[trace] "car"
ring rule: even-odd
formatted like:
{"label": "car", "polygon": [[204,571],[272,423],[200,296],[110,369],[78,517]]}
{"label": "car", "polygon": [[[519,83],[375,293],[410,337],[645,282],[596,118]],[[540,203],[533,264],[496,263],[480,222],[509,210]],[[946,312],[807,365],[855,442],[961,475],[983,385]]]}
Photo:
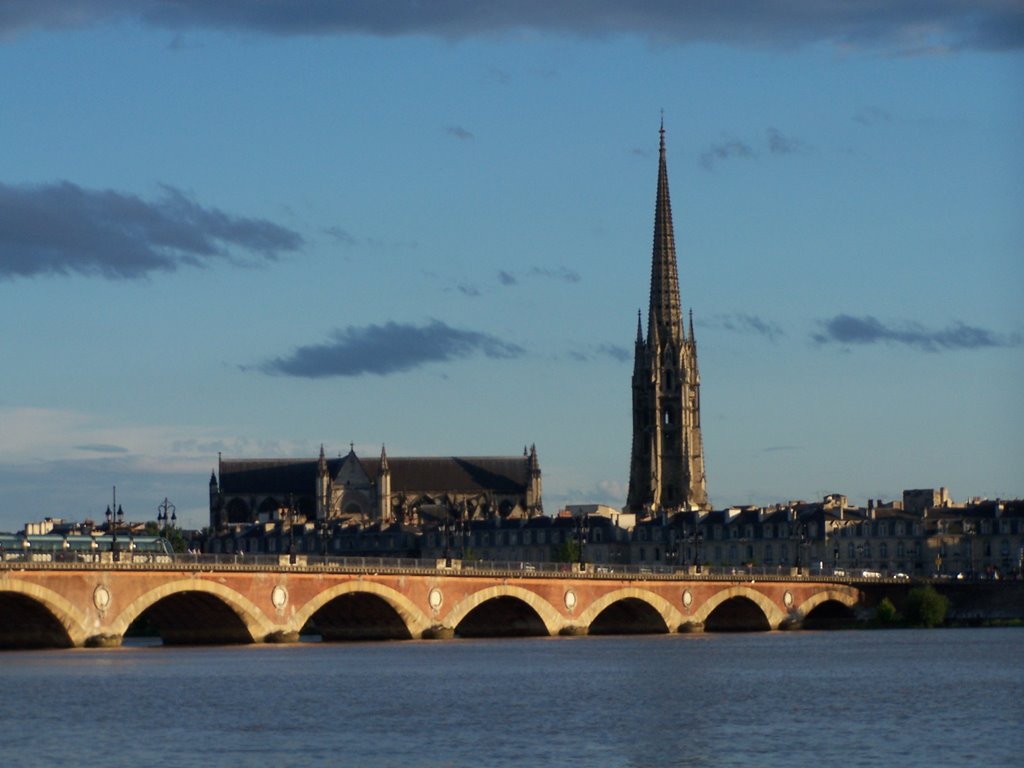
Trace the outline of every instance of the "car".
{"label": "car", "polygon": [[908,574],[902,572],[898,572],[893,575],[893,579],[902,580],[907,580],[910,578]]}

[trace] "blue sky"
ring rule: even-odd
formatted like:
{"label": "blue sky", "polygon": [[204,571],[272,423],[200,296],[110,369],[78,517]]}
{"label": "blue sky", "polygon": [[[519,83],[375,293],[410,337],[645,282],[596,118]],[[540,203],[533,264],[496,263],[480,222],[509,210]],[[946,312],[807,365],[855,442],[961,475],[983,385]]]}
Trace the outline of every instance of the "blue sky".
{"label": "blue sky", "polygon": [[83,0],[5,4],[0,23],[0,530],[47,516],[98,517],[114,486],[129,518],[150,519],[167,496],[186,525],[206,524],[206,484],[218,456],[314,456],[319,450],[399,455],[504,455],[537,444],[548,511],[573,502],[623,503],[629,476],[631,354],[638,308],[646,314],[660,113],[664,115],[683,304],[694,311],[700,358],[709,492],[715,507],[847,493],[854,501],[899,497],[903,488],[948,486],[954,498],[1023,496],[1024,264],[1024,12],[1016,3],[649,3],[285,2],[262,3]]}

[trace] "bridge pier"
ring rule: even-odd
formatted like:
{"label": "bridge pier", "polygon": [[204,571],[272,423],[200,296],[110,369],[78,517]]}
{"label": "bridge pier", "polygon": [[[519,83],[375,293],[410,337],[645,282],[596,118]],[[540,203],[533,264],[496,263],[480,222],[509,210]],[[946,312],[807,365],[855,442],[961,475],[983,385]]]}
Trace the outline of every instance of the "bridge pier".
{"label": "bridge pier", "polygon": [[561,636],[585,636],[589,633],[587,627],[578,625],[567,625],[558,630],[558,634]]}
{"label": "bridge pier", "polygon": [[435,625],[425,629],[422,633],[422,639],[441,640],[453,639],[455,635],[455,630],[451,627],[440,625]]}
{"label": "bridge pier", "polygon": [[101,633],[87,637],[84,643],[84,647],[91,648],[114,648],[122,646],[123,637],[119,635],[108,633]]}
{"label": "bridge pier", "polygon": [[704,630],[704,625],[702,621],[688,620],[678,626],[677,632],[681,634],[702,633]]}
{"label": "bridge pier", "polygon": [[300,640],[300,632],[291,630],[278,630],[267,634],[262,642],[270,644],[283,644],[298,643]]}

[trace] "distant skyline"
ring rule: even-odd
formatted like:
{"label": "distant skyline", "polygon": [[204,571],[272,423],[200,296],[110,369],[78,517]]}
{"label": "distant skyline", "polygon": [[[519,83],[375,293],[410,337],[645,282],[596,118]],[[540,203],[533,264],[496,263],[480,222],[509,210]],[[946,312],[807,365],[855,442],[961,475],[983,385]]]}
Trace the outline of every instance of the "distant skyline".
{"label": "distant skyline", "polygon": [[567,503],[624,504],[629,470],[631,365],[637,310],[647,311],[660,113],[664,113],[682,304],[695,313],[709,498],[715,507],[847,494],[853,502],[898,498],[904,488],[948,486],[952,496],[1024,497],[1024,301],[1024,8],[1004,2],[938,2],[920,6],[806,2],[751,6],[737,3],[378,3],[42,0],[0,10],[0,531],[48,516],[100,519],[114,484],[129,519],[152,519],[167,496],[185,527],[207,523],[207,482],[218,456],[315,456],[319,451],[401,455],[504,455],[537,444],[549,514]]}

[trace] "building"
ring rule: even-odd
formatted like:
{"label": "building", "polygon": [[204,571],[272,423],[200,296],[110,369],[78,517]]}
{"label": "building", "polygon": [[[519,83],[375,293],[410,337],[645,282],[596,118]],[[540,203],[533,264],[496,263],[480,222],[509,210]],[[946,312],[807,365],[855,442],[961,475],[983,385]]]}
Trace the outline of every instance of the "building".
{"label": "building", "polygon": [[424,519],[460,518],[473,519],[533,517],[542,513],[541,472],[535,446],[524,450],[522,456],[482,457],[389,457],[383,447],[379,459],[362,460],[351,445],[347,455],[328,460],[322,446],[319,458],[226,459],[219,456],[218,470],[211,475],[209,489],[211,530],[217,531],[273,522],[334,524],[347,521],[383,526],[420,524]]}
{"label": "building", "polygon": [[632,383],[633,432],[627,510],[640,515],[669,510],[696,510],[709,508],[700,420],[700,381],[691,309],[687,330],[683,323],[667,171],[663,124],[661,128],[647,335],[644,339],[641,319],[638,315]]}

